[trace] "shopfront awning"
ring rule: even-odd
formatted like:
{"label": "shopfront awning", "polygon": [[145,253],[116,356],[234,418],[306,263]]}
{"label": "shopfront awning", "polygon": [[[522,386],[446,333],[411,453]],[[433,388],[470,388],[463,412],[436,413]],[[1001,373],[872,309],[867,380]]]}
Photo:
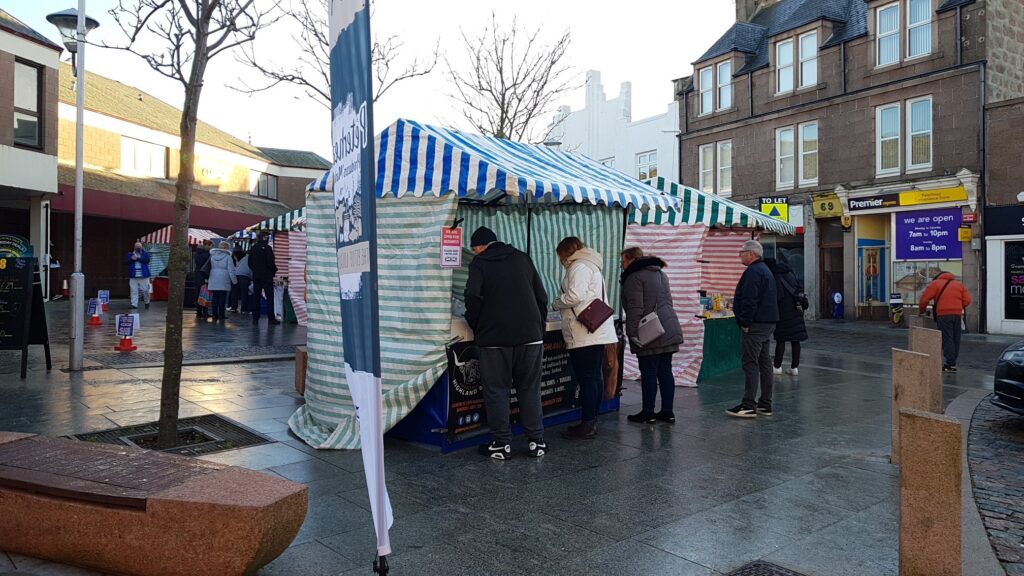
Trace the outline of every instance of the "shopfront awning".
{"label": "shopfront awning", "polygon": [[[153,244],[170,244],[173,236],[173,224],[150,233],[138,239],[139,242]],[[188,233],[188,245],[197,245],[201,243],[205,240],[216,240],[224,236],[209,230],[194,228],[189,228]]]}
{"label": "shopfront awning", "polygon": [[702,224],[711,227],[759,229],[786,235],[792,235],[796,233],[795,227],[788,223],[770,216],[726,198],[707,193],[669,181],[662,176],[644,181],[666,195],[679,199],[679,208],[660,213],[631,214],[630,224],[687,225]]}
{"label": "shopfront awning", "polygon": [[[529,198],[531,202],[593,204],[624,207],[632,206],[642,211],[671,209],[679,204],[672,196],[655,192],[641,182],[579,154],[560,151],[541,145],[533,145],[424,125],[408,120],[398,120],[379,135],[377,141],[376,192],[378,196],[439,196],[454,192],[461,198],[474,198],[486,201],[505,196]],[[329,171],[308,186],[307,191],[331,191],[331,177]]]}

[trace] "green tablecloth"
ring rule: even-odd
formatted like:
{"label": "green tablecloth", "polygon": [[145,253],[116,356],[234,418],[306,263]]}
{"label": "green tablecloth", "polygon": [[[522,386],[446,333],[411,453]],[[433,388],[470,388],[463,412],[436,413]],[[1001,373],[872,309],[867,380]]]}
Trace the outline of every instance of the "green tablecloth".
{"label": "green tablecloth", "polygon": [[697,382],[706,380],[741,368],[740,330],[734,318],[715,318],[704,320],[703,359]]}

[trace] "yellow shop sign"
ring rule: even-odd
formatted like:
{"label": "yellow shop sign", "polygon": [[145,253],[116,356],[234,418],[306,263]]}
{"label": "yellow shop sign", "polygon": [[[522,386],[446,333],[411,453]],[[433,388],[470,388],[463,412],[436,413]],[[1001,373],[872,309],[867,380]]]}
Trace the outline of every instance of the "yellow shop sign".
{"label": "yellow shop sign", "polygon": [[841,217],[843,214],[843,206],[837,194],[829,194],[817,195],[812,198],[812,211],[814,218],[826,218]]}
{"label": "yellow shop sign", "polygon": [[950,202],[967,201],[967,193],[963,185],[958,187],[927,190],[918,190],[903,192],[899,194],[900,206],[906,206]]}

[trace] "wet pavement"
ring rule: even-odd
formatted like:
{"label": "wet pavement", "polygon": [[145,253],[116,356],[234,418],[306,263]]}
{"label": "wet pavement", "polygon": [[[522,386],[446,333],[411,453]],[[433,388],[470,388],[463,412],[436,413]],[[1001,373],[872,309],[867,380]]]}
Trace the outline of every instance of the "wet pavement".
{"label": "wet pavement", "polygon": [[[722,575],[752,560],[763,559],[810,576],[897,575],[898,470],[888,463],[890,428],[889,347],[906,345],[906,333],[867,327],[863,333],[813,324],[798,377],[777,377],[774,416],[747,420],[727,418],[723,411],[737,402],[742,392],[742,374],[731,373],[692,389],[677,389],[677,424],[637,425],[626,422],[625,415],[638,410],[638,386],[627,382],[621,413],[602,416],[598,439],[577,444],[559,438],[560,427],[549,431],[550,453],[539,461],[520,456],[508,462],[486,461],[470,450],[442,456],[436,449],[387,440],[386,467],[394,512],[392,574],[444,575],[621,574]],[[206,459],[258,469],[309,485],[310,511],[297,539],[284,554],[260,572],[265,575],[368,574],[375,552],[360,452],[313,450],[288,433],[286,419],[302,401],[292,391],[293,366],[290,361],[185,367],[182,416],[216,411],[269,435],[278,443],[211,455]],[[84,432],[155,419],[159,395],[159,369],[99,369],[76,374],[34,371],[24,383],[0,367],[0,429],[31,431],[54,435]],[[966,369],[944,378],[946,403],[965,391],[991,390],[991,370]],[[79,570],[0,553],[0,573],[16,569],[28,574],[88,574]],[[965,346],[962,366],[990,366],[999,342]]]}

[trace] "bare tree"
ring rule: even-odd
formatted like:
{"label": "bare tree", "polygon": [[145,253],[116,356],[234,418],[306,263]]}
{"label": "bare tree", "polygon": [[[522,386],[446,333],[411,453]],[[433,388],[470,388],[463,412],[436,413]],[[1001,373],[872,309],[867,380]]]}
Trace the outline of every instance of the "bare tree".
{"label": "bare tree", "polygon": [[180,169],[177,176],[172,239],[169,264],[169,289],[166,319],[164,362],[162,379],[158,444],[162,449],[176,444],[180,381],[182,365],[182,331],[184,288],[189,256],[187,242],[192,189],[195,181],[195,147],[198,111],[206,68],[212,58],[252,41],[258,32],[278,19],[278,1],[261,0],[262,9],[255,6],[255,0],[118,0],[118,5],[109,12],[127,38],[127,44],[104,46],[124,50],[140,56],[157,72],[180,83],[184,91],[184,101],[180,122]]}
{"label": "bare tree", "polygon": [[569,32],[565,31],[553,44],[543,44],[540,40],[543,28],[530,32],[519,26],[515,18],[507,28],[500,26],[496,14],[492,13],[491,22],[478,36],[470,37],[463,30],[461,36],[468,62],[467,69],[459,71],[446,59],[448,74],[455,91],[450,95],[459,103],[463,116],[481,133],[518,141],[537,141],[539,134],[536,122],[548,112],[556,99],[575,88],[570,67],[564,60],[571,41]]}
{"label": "bare tree", "polygon": [[[300,55],[290,66],[280,66],[267,59],[257,57],[255,44],[244,47],[236,56],[238,61],[259,72],[266,80],[262,85],[252,86],[239,78],[242,88],[234,88],[244,93],[251,94],[268,90],[282,84],[291,84],[302,89],[309,98],[329,109],[331,105],[330,84],[330,50],[328,16],[328,0],[294,0],[286,15],[298,30],[291,36]],[[404,44],[394,34],[381,40],[378,36],[373,39],[371,54],[375,83],[373,101],[377,100],[394,85],[402,81],[430,74],[434,69],[440,57],[439,43],[435,44],[433,52],[422,59],[416,57],[401,66],[400,55]]]}

